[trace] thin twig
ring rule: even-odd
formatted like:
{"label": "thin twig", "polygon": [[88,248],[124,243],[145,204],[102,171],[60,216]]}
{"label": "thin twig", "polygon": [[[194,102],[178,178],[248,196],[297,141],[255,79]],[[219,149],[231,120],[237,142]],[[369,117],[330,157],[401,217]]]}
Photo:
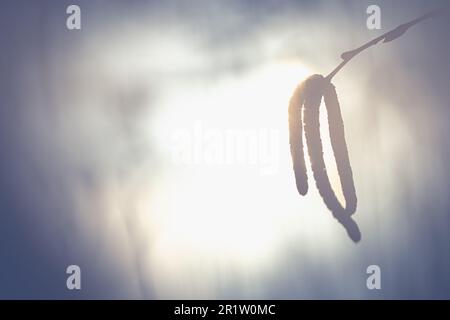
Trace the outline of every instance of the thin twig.
{"label": "thin twig", "polygon": [[385,43],[396,39],[405,33],[409,28],[418,23],[429,18],[435,17],[442,14],[447,13],[448,7],[445,8],[437,9],[428,13],[409,22],[405,23],[390,31],[372,40],[358,48],[350,51],[344,52],[340,57],[344,60],[325,78],[329,81],[354,57],[366,49],[372,46],[378,44],[381,40]]}

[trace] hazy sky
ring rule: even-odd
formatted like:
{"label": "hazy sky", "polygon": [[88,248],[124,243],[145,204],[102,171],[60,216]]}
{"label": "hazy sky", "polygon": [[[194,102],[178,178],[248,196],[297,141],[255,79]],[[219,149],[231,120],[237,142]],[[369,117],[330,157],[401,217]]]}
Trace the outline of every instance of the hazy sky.
{"label": "hazy sky", "polygon": [[[450,152],[448,141],[450,114],[448,16],[423,22],[395,41],[373,47],[354,59],[333,79],[341,104],[358,199],[356,217],[363,239],[355,245],[327,209],[313,186],[305,197],[298,196],[290,163],[286,107],[295,86],[312,73],[328,74],[340,61],[340,54],[426,12],[445,5],[449,1],[376,1],[381,8],[382,30],[367,30],[365,8],[374,1],[77,1],[82,11],[82,30],[66,30],[66,7],[74,1],[16,1],[0,3],[0,149],[0,298],[438,298],[450,298],[449,202]],[[82,291],[66,290],[66,266],[77,263],[82,269]],[[371,291],[366,288],[366,267],[372,264],[381,266],[383,290]],[[234,148],[225,142],[240,135],[250,135],[252,150]],[[214,146],[213,156],[201,152]],[[324,147],[328,164],[330,159],[329,148]]]}

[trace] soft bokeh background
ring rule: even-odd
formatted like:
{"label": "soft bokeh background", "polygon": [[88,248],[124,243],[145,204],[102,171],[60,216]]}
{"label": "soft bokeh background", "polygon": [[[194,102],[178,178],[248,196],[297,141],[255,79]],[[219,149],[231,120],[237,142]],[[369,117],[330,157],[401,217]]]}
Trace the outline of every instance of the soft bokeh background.
{"label": "soft bokeh background", "polygon": [[[367,30],[365,8],[374,1],[204,1],[76,1],[82,9],[82,31],[68,31],[65,27],[67,1],[18,1],[0,2],[0,298],[367,298],[450,298],[450,208],[449,193],[450,49],[448,16],[423,22],[394,42],[379,45],[356,57],[334,80],[342,106],[348,144],[359,202],[355,218],[362,232],[362,241],[355,245],[327,210],[314,186],[304,199],[297,195],[290,160],[287,129],[287,103],[296,84],[312,73],[328,74],[340,61],[340,53],[354,48],[404,22],[443,5],[449,1],[376,1],[382,10],[382,30]],[[172,156],[173,133],[180,130],[194,132],[197,124],[220,133],[230,129],[262,133],[261,144],[268,143],[270,157],[257,163],[219,165],[175,163]],[[82,290],[76,292],[65,289],[67,265],[78,264],[82,271]],[[366,289],[366,266],[377,263],[382,270],[382,291]],[[327,162],[333,166],[328,145]]]}

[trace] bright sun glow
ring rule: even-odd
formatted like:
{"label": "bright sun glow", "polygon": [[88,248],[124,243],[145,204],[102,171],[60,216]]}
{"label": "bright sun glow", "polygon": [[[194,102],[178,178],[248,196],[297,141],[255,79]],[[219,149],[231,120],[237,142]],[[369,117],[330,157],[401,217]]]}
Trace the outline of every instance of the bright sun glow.
{"label": "bright sun glow", "polygon": [[[171,133],[183,127],[190,132],[199,121],[207,128],[224,128],[231,127],[259,129],[275,129],[278,134],[276,146],[277,170],[273,175],[260,175],[258,170],[247,166],[218,166],[203,164],[195,164],[190,166],[168,165],[166,174],[153,192],[152,209],[159,208],[155,213],[157,224],[153,229],[157,233],[153,260],[159,264],[164,284],[174,279],[168,270],[178,273],[195,264],[194,260],[215,263],[261,271],[272,263],[281,243],[291,237],[313,241],[330,242],[337,226],[315,190],[312,175],[310,179],[311,191],[306,197],[300,198],[295,188],[288,143],[287,112],[288,101],[295,87],[312,72],[299,63],[277,62],[254,70],[243,76],[226,78],[204,87],[204,83],[198,86],[194,83],[186,86],[183,92],[179,88],[176,96],[168,96],[154,121],[153,133],[157,140],[158,151],[163,154],[167,163],[171,163]],[[328,164],[334,162],[329,145],[325,137],[325,154]],[[326,116],[320,119],[326,121]]]}
{"label": "bright sun glow", "polygon": [[[307,196],[301,197],[296,190],[288,139],[288,102],[296,86],[313,73],[313,69],[295,60],[269,58],[245,69],[234,72],[224,71],[210,72],[202,76],[203,64],[211,64],[206,53],[197,51],[183,38],[165,39],[158,48],[172,47],[171,42],[178,43],[170,55],[155,55],[156,47],[145,45],[137,36],[131,40],[123,39],[124,45],[106,50],[108,56],[99,62],[118,82],[134,79],[146,83],[146,74],[164,74],[167,64],[169,75],[158,83],[149,82],[147,87],[158,86],[158,95],[148,104],[148,118],[139,119],[147,134],[151,148],[149,162],[134,170],[136,177],[129,180],[129,187],[124,181],[116,191],[105,185],[106,202],[117,203],[131,201],[136,212],[132,220],[138,223],[134,236],[139,242],[139,253],[143,269],[160,297],[167,297],[176,292],[182,296],[196,297],[213,296],[216,291],[212,282],[228,273],[241,277],[259,277],[273,269],[287,244],[301,245],[303,251],[309,248],[332,247],[334,255],[338,253],[343,242],[335,239],[347,239],[345,231],[334,219],[325,206],[316,189],[307,158],[310,188]],[[255,159],[221,164],[207,162],[179,163],[174,160],[174,135],[181,130],[194,138],[199,124],[204,133],[224,134],[229,131],[255,133],[257,147],[270,156],[261,160],[258,151]],[[320,117],[325,159],[334,189],[341,196],[338,178],[328,136],[326,112],[322,108]],[[134,179],[147,181],[137,188]],[[94,43],[93,51],[106,52]],[[325,253],[319,250],[312,253],[316,257]],[[115,210],[119,222],[121,213]],[[159,166],[154,166],[155,157]]]}

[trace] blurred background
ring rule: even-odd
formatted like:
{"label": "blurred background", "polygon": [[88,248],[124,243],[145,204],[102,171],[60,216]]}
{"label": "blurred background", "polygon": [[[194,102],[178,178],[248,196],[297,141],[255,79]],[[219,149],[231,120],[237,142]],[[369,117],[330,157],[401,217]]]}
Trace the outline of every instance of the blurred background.
{"label": "blurred background", "polygon": [[[384,299],[450,298],[450,203],[449,196],[450,49],[448,16],[424,21],[393,42],[378,45],[357,56],[333,80],[339,96],[358,199],[356,219],[363,239],[355,245],[326,208],[310,178],[310,191],[302,198],[296,191],[288,145],[287,104],[296,85],[313,73],[328,74],[340,61],[340,54],[429,11],[447,5],[449,1],[376,1],[381,9],[381,30],[368,30],[366,9],[373,1],[329,1],[257,0],[206,1],[80,0],[82,30],[66,29],[66,9],[73,1],[2,1],[0,3],[0,299],[22,298],[233,299]],[[73,292],[66,289],[66,266],[73,264],[81,266],[82,290]],[[366,289],[366,267],[373,264],[380,265],[382,290]],[[336,192],[339,184],[325,131],[325,155]],[[241,134],[250,136],[241,149],[225,140]]]}

